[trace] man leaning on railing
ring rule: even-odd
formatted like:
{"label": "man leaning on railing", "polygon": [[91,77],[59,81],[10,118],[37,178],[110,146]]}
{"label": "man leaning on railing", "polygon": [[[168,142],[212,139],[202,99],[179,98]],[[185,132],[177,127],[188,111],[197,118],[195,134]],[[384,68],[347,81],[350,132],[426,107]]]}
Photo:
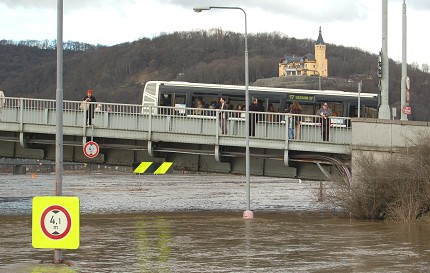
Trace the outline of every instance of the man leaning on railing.
{"label": "man leaning on railing", "polygon": [[332,114],[332,112],[327,103],[324,103],[321,108],[317,111],[316,115],[319,116],[321,116],[321,130],[323,141],[329,141],[330,123],[330,118],[329,118]]}

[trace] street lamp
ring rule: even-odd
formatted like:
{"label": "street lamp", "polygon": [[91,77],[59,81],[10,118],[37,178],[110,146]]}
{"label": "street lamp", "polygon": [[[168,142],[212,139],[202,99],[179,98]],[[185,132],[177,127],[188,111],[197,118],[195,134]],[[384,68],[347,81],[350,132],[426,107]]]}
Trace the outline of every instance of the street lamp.
{"label": "street lamp", "polygon": [[240,10],[244,13],[245,25],[245,30],[244,34],[245,40],[245,103],[246,107],[245,118],[246,150],[246,166],[245,170],[246,174],[246,209],[243,214],[243,218],[248,219],[253,218],[253,213],[250,208],[250,160],[249,137],[249,124],[250,126],[249,117],[249,107],[250,103],[248,86],[249,88],[248,58],[247,35],[247,19],[246,12],[242,8],[238,7],[209,6],[211,7],[204,7],[192,8],[196,12],[201,12],[205,10],[218,9],[235,9]]}

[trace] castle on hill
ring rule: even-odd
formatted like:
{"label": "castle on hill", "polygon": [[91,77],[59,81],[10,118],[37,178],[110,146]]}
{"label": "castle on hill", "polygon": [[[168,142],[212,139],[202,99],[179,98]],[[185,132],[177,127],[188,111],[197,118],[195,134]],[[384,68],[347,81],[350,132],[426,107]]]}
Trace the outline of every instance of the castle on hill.
{"label": "castle on hill", "polygon": [[280,60],[279,65],[279,77],[303,76],[307,76],[318,75],[322,77],[328,77],[328,62],[326,56],[326,45],[322,37],[321,26],[319,29],[319,35],[317,40],[315,44],[315,54],[309,53],[304,56],[286,55]]}

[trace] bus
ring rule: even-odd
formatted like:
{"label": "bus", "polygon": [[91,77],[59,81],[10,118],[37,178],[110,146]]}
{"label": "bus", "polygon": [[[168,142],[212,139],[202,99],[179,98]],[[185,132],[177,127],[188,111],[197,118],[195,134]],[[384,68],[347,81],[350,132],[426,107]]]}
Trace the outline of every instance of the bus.
{"label": "bus", "polygon": [[[323,103],[328,103],[334,115],[345,117],[357,117],[358,113],[358,104],[360,100],[360,117],[376,118],[379,101],[379,95],[371,93],[361,93],[330,90],[317,90],[248,86],[250,101],[255,98],[260,102],[265,111],[268,111],[269,106],[274,108],[276,112],[283,113],[287,111],[293,102],[299,102],[302,109],[302,114],[313,115],[316,113]],[[142,106],[146,107],[155,106],[165,106],[181,108],[196,108],[200,107],[210,109],[214,109],[218,108],[218,102],[220,97],[225,97],[231,108],[230,110],[237,110],[237,106],[246,107],[245,102],[245,87],[237,85],[229,85],[196,83],[173,81],[148,81],[145,86],[142,101]]]}

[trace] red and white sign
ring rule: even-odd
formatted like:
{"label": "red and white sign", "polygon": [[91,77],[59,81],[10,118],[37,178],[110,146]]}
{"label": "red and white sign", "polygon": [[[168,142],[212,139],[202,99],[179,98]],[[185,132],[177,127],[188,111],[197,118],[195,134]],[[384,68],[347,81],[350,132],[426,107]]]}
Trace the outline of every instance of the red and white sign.
{"label": "red and white sign", "polygon": [[91,158],[95,158],[99,153],[99,147],[97,143],[93,141],[90,141],[86,143],[83,148],[83,151],[86,157]]}
{"label": "red and white sign", "polygon": [[404,106],[403,109],[403,113],[409,115],[411,115],[411,107],[409,106]]}
{"label": "red and white sign", "polygon": [[71,218],[69,213],[64,207],[57,205],[52,205],[44,210],[41,217],[40,222],[41,228],[44,234],[49,238],[54,240],[58,240],[64,238],[69,232],[71,228]]}

